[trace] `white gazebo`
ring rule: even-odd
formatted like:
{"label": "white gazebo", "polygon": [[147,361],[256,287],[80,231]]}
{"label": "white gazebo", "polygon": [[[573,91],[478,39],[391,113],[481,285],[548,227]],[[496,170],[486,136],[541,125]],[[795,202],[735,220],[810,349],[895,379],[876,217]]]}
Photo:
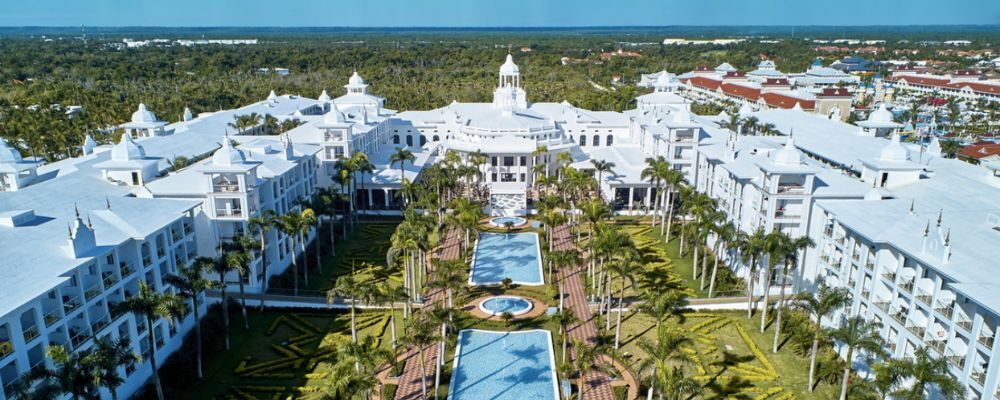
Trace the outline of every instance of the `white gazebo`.
{"label": "white gazebo", "polygon": [[149,137],[161,135],[163,133],[166,122],[158,119],[154,113],[148,110],[144,103],[140,103],[137,111],[133,113],[130,122],[121,125],[127,132],[132,134],[137,137]]}
{"label": "white gazebo", "polygon": [[869,114],[867,120],[856,122],[861,129],[860,134],[864,136],[884,136],[889,137],[903,127],[904,125],[893,121],[893,114],[885,108],[885,103],[881,103],[878,108]]}

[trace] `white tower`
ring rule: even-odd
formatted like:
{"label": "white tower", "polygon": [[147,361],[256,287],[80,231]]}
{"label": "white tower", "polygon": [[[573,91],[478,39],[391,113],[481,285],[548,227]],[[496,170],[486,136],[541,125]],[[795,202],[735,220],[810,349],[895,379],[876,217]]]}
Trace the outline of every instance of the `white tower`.
{"label": "white tower", "polygon": [[513,108],[517,107],[522,108],[527,108],[526,93],[521,87],[521,82],[519,68],[513,61],[512,55],[508,54],[504,63],[500,68],[499,73],[499,84],[494,93],[494,106],[502,109],[506,112],[512,112]]}

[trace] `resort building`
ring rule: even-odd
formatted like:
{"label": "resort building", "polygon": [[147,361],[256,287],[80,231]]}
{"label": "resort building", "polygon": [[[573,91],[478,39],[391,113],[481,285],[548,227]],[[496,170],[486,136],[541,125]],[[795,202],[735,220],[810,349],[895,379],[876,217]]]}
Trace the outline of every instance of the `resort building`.
{"label": "resort building", "polygon": [[922,94],[920,95],[948,96],[971,101],[985,100],[990,101],[1000,101],[1000,81],[992,80],[986,80],[978,71],[957,71],[951,74],[943,75],[937,75],[926,73],[910,72],[910,70],[904,70],[899,73],[895,72],[887,79],[895,90]]}

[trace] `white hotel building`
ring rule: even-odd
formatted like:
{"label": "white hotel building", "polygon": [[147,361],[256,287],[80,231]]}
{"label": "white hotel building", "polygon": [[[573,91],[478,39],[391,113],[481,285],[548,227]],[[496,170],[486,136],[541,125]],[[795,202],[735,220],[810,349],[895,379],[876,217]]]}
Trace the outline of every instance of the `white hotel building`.
{"label": "white hotel building", "polygon": [[[567,103],[529,103],[518,67],[509,56],[501,68],[492,103],[453,103],[434,110],[398,112],[385,108],[385,100],[368,92],[368,84],[355,73],[339,98],[277,96],[237,109],[186,117],[179,123],[163,123],[143,106],[126,126],[132,133],[113,146],[97,146],[88,139],[84,156],[44,165],[22,159],[9,145],[0,146],[0,361],[0,386],[6,388],[32,367],[46,363],[45,349],[54,343],[80,350],[92,345],[92,336],[127,337],[142,352],[150,328],[128,315],[112,315],[110,306],[137,291],[139,279],[161,291],[173,291],[161,278],[198,255],[214,255],[218,242],[247,231],[246,220],[266,208],[285,213],[320,187],[334,185],[338,159],[363,150],[375,165],[375,173],[357,177],[357,207],[384,211],[398,208],[401,169],[388,158],[400,146],[412,150],[417,160],[405,164],[403,178],[418,182],[422,170],[453,150],[462,156],[481,151],[489,160],[481,168],[495,214],[531,212],[528,197],[536,169],[553,173],[557,154],[569,152],[575,169],[592,170],[591,159],[615,162],[614,173],[604,175],[600,190],[619,212],[648,210],[656,193],[640,176],[647,157],[663,155],[699,190],[712,196],[740,230],[780,229],[794,235],[810,235],[818,245],[806,251],[789,282],[794,291],[812,290],[822,283],[851,288],[855,298],[850,311],[881,322],[894,356],[910,355],[917,346],[929,346],[949,360],[953,372],[969,389],[969,398],[995,398],[1000,375],[994,339],[1000,320],[995,255],[1000,253],[1000,176],[960,161],[941,158],[936,143],[924,149],[901,143],[876,115],[864,128],[796,109],[746,110],[740,113],[774,125],[781,136],[740,136],[719,127],[729,116],[703,117],[689,114],[690,101],[673,92],[679,86],[664,72],[647,82],[655,91],[637,98],[637,108],[623,113],[584,110]],[[283,136],[227,135],[228,122],[249,112],[305,122]],[[290,263],[291,240],[273,229],[268,240],[269,275],[280,273]],[[162,320],[153,325],[163,345],[157,356],[165,359],[192,325],[190,316],[172,327]],[[150,375],[147,363],[130,372],[120,394],[133,394]],[[246,282],[251,290],[259,290],[263,277],[257,259]],[[168,161],[180,155],[199,160],[175,172]],[[734,271],[747,278],[747,268],[733,261]],[[266,134],[262,126],[247,133]]]}

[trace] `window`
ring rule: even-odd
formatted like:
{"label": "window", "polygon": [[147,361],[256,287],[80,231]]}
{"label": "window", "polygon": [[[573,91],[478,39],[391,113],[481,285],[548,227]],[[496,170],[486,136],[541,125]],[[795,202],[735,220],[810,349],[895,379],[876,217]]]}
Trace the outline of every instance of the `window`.
{"label": "window", "polygon": [[613,143],[613,135],[608,134],[606,138],[606,146],[611,146]]}
{"label": "window", "polygon": [[497,173],[493,172],[495,173],[491,173],[491,182],[496,182],[497,180]]}
{"label": "window", "polygon": [[525,156],[521,156],[520,159],[520,165],[523,166],[527,166],[527,157]]}
{"label": "window", "polygon": [[515,174],[511,173],[504,173],[502,174],[501,175],[501,181],[504,182],[515,182]]}
{"label": "window", "polygon": [[587,143],[586,136],[587,135],[580,135],[579,138],[579,144],[581,147],[586,146],[586,141]]}
{"label": "window", "polygon": [[[491,165],[495,167],[496,166],[498,165],[498,157],[494,156],[492,157],[491,158]],[[495,179],[494,180],[495,182]]]}
{"label": "window", "polygon": [[520,180],[521,182],[525,182],[526,180],[526,175],[525,173],[521,173],[520,176]]}
{"label": "window", "polygon": [[394,135],[393,138],[393,144],[400,144],[400,139],[399,135]]}
{"label": "window", "polygon": [[437,142],[440,140],[438,135],[435,135],[432,137],[432,141]]}
{"label": "window", "polygon": [[406,145],[409,146],[413,146],[413,140],[412,136],[408,135],[407,137],[406,135]]}
{"label": "window", "polygon": [[420,137],[420,145],[423,146],[426,144],[427,140],[426,136],[422,135]]}
{"label": "window", "polygon": [[503,166],[504,166],[508,167],[516,165],[514,163],[514,157],[512,156],[505,156],[503,159]]}
{"label": "window", "polygon": [[597,134],[593,135],[593,146],[599,146],[600,144],[600,139],[599,135],[595,135]]}

